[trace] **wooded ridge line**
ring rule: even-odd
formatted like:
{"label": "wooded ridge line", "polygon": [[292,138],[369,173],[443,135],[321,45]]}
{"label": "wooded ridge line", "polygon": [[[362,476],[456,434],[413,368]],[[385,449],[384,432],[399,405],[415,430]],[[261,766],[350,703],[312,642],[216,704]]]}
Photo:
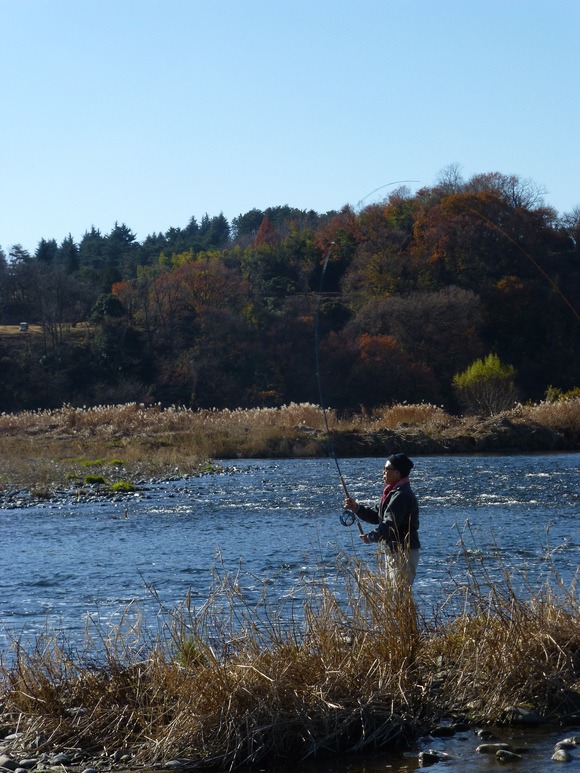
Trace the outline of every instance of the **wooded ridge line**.
{"label": "wooded ridge line", "polygon": [[[206,408],[269,407],[319,400],[315,360],[318,353],[325,401],[342,414],[401,402],[437,404],[452,412],[497,412],[521,402],[542,400],[551,388],[566,393],[580,385],[580,211],[561,216],[543,202],[539,189],[527,180],[496,172],[476,175],[464,182],[452,168],[444,171],[436,184],[411,194],[404,186],[391,192],[386,199],[357,211],[350,207],[322,214],[283,206],[252,210],[228,222],[222,214],[147,237],[140,244],[127,225],[117,223],[107,236],[93,228],[79,241],[42,239],[33,255],[15,244],[7,257],[0,251],[0,387],[0,410],[8,411],[133,402]],[[493,386],[492,395],[466,390],[482,377]],[[320,333],[316,352],[314,344],[315,323]]]}

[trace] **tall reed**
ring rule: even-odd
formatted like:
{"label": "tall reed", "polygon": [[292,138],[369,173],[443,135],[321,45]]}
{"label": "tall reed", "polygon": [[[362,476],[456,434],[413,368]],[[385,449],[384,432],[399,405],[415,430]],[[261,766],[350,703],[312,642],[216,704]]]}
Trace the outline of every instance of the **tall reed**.
{"label": "tall reed", "polygon": [[507,572],[501,582],[468,560],[465,581],[430,619],[420,618],[409,586],[390,583],[380,565],[371,568],[344,557],[333,576],[322,576],[282,599],[270,599],[266,581],[261,597],[251,600],[243,590],[244,577],[217,571],[206,602],[196,609],[188,597],[176,610],[160,607],[158,631],[154,634],[141,621],[138,610],[130,609],[117,626],[103,631],[90,626],[83,651],[75,653],[51,636],[42,636],[29,651],[16,643],[15,659],[1,667],[1,698],[6,716],[18,723],[22,747],[41,737],[44,748],[81,747],[94,751],[128,751],[136,762],[151,765],[179,758],[192,766],[230,769],[240,765],[404,746],[443,715],[460,716],[475,722],[508,722],[515,707],[532,707],[543,719],[554,720],[574,711],[580,679],[580,611],[573,587],[551,590],[548,584],[523,597]]}

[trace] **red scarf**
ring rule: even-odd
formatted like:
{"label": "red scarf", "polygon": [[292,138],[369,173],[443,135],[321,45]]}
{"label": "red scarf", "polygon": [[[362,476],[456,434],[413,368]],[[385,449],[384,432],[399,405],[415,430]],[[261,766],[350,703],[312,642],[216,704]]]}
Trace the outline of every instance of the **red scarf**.
{"label": "red scarf", "polygon": [[384,490],[383,493],[380,506],[380,511],[382,511],[383,507],[389,496],[391,492],[404,484],[409,482],[409,478],[407,477],[401,479],[395,483],[387,485]]}

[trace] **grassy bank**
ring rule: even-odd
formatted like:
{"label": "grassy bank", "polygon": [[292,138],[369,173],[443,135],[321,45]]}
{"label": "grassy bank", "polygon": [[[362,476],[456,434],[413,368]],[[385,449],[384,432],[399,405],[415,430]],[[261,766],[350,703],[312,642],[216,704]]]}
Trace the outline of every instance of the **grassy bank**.
{"label": "grassy bank", "polygon": [[[195,611],[187,601],[177,610],[162,610],[159,634],[151,638],[131,612],[116,630],[90,632],[85,651],[75,654],[50,637],[41,638],[30,652],[18,648],[15,664],[0,669],[3,726],[19,729],[18,746],[23,750],[81,749],[95,754],[119,752],[136,764],[164,766],[173,759],[188,767],[231,767],[330,754],[403,747],[445,719],[473,724],[507,723],[526,715],[545,722],[561,722],[580,710],[580,610],[573,588],[554,593],[547,585],[521,596],[507,576],[504,584],[488,583],[485,572],[466,564],[466,582],[426,620],[418,615],[410,589],[388,585],[383,572],[344,559],[336,575],[297,590],[296,596],[307,599],[299,605],[265,598],[251,605],[245,600],[238,577],[217,576],[205,606]],[[343,587],[340,597],[331,589]]]}
{"label": "grassy bank", "polygon": [[[198,473],[211,458],[308,457],[327,455],[328,445],[324,418],[319,406],[308,404],[291,405],[268,409],[206,411],[127,404],[84,409],[66,407],[56,410],[0,415],[0,485],[27,487],[42,492],[58,487],[81,485],[88,474],[99,474],[108,482]],[[580,446],[580,398],[515,407],[492,418],[451,416],[439,407],[426,404],[389,406],[371,413],[339,418],[331,409],[327,417],[336,450],[341,456],[380,455],[401,449],[414,454],[458,453],[485,451],[525,451],[578,450]]]}

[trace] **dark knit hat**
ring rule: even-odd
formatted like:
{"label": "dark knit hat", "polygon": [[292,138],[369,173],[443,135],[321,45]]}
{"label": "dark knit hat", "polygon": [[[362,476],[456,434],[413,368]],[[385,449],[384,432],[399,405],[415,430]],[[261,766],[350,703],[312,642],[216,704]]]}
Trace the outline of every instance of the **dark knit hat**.
{"label": "dark knit hat", "polygon": [[407,477],[414,466],[414,463],[410,460],[406,454],[402,453],[398,453],[392,455],[387,458],[387,461],[396,469],[400,472],[403,477]]}

